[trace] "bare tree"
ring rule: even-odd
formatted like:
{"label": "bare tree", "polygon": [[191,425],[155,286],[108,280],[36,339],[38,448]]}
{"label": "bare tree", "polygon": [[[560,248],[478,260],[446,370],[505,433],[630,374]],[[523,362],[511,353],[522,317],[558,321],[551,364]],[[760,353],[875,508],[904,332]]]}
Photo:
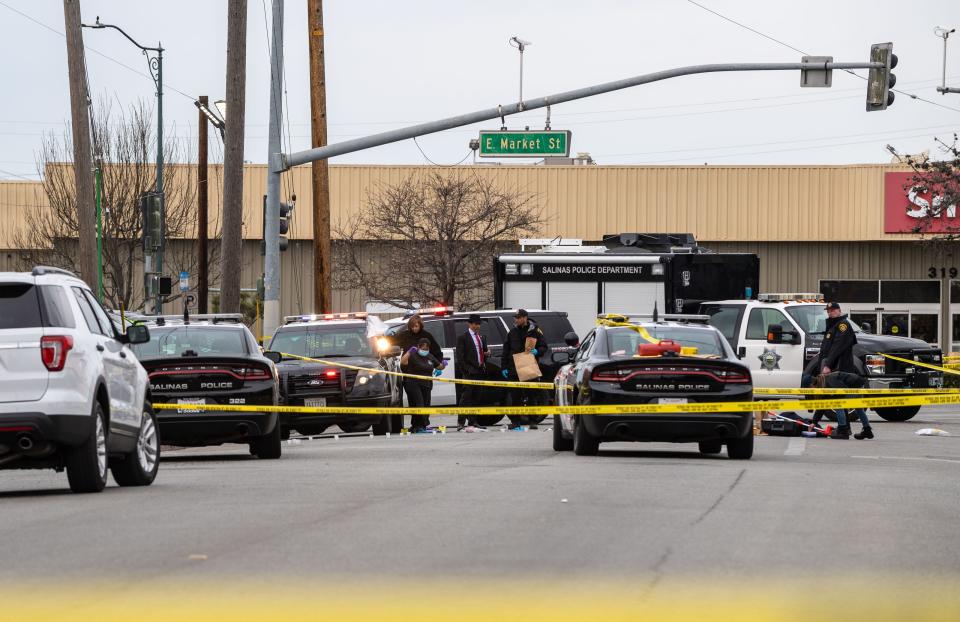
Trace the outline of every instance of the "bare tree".
{"label": "bare tree", "polygon": [[412,308],[417,304],[442,304],[462,309],[480,308],[493,302],[493,259],[498,252],[515,245],[518,238],[535,235],[546,223],[535,195],[501,189],[493,183],[474,174],[458,171],[451,174],[432,173],[421,178],[410,178],[394,186],[381,186],[371,192],[365,207],[349,220],[336,224],[336,234],[344,241],[337,245],[339,271],[335,275],[336,287],[343,289],[359,288],[371,299],[388,302],[404,308]]}
{"label": "bare tree", "polygon": [[[93,122],[94,154],[102,172],[104,303],[111,308],[140,309],[143,305],[143,277],[142,226],[140,195],[155,189],[155,163],[149,159],[155,144],[151,109],[141,101],[130,106],[126,112],[114,113],[110,104],[100,100]],[[27,214],[23,226],[15,235],[15,242],[20,249],[36,249],[47,263],[75,271],[78,267],[77,244],[79,223],[73,167],[70,161],[71,141],[68,129],[61,136],[51,133],[44,137],[38,166],[49,207]],[[164,165],[167,247],[167,274],[177,274],[181,269],[195,274],[197,259],[190,243],[178,242],[178,238],[193,237],[197,216],[194,178],[178,163],[184,154],[179,141],[171,134],[166,140],[164,151],[168,156]],[[95,278],[87,280],[95,287]]]}
{"label": "bare tree", "polygon": [[918,198],[914,206],[917,218],[913,233],[932,234],[926,241],[937,245],[947,242],[960,240],[960,227],[951,219],[944,220],[944,216],[951,218],[959,215],[955,212],[960,205],[960,136],[954,132],[951,144],[936,137],[942,156],[934,159],[925,154],[921,156],[899,154],[891,145],[887,147],[900,161],[910,166],[913,171],[904,186],[904,190],[924,196],[930,195],[930,199]]}

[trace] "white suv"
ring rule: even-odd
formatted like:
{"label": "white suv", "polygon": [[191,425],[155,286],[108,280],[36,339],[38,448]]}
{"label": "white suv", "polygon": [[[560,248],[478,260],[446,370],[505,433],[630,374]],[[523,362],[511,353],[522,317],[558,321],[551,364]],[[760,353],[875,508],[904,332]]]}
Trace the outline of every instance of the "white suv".
{"label": "white suv", "polygon": [[106,486],[108,465],[120,486],[150,485],[157,474],[160,451],[156,422],[149,400],[147,374],[128,345],[150,340],[146,326],[132,326],[121,335],[86,284],[66,270],[38,266],[30,273],[0,272],[0,469],[21,468],[66,468],[70,487],[74,492],[99,492]]}

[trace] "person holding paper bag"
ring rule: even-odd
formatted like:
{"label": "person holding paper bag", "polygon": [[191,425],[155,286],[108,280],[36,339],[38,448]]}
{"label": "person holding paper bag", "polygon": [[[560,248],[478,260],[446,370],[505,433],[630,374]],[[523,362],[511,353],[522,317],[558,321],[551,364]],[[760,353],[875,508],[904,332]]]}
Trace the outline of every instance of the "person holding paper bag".
{"label": "person holding paper bag", "polygon": [[[540,381],[541,374],[537,361],[548,354],[549,348],[542,331],[529,317],[526,310],[518,309],[514,317],[514,326],[509,332],[503,348],[502,361],[503,367],[502,374],[504,379],[534,382]],[[522,405],[526,398],[526,404],[531,406],[544,404],[544,390],[516,388],[510,390],[512,405]],[[534,415],[529,417],[519,416],[510,416],[513,430],[526,423],[532,428],[537,428],[538,417]]]}

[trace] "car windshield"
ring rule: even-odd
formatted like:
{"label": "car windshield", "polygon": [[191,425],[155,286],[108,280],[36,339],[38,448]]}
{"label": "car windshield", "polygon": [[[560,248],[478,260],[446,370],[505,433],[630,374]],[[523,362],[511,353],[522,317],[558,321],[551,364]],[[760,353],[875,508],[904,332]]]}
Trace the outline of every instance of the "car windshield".
{"label": "car windshield", "polygon": [[[725,351],[718,332],[701,328],[670,325],[649,325],[644,327],[648,335],[654,340],[672,340],[677,342],[683,347],[693,347],[697,349],[697,354],[703,356],[714,356],[725,357]],[[637,354],[639,344],[651,343],[646,337],[634,329],[626,327],[617,327],[606,331],[608,348],[611,357],[631,357]]]}
{"label": "car windshield", "polygon": [[133,345],[138,358],[146,358],[219,355],[246,356],[247,352],[242,329],[194,325],[184,326],[150,327],[150,342]]}
{"label": "car windshield", "polygon": [[[817,305],[799,305],[786,307],[787,312],[801,328],[807,334],[823,334],[826,327],[827,314],[823,306]],[[854,322],[848,318],[849,323],[856,333],[862,332],[862,329]]]}
{"label": "car windshield", "polygon": [[355,325],[338,325],[283,328],[277,331],[270,345],[270,350],[282,353],[312,358],[361,356],[373,356],[373,350],[370,341],[366,336],[366,327],[363,323]]}

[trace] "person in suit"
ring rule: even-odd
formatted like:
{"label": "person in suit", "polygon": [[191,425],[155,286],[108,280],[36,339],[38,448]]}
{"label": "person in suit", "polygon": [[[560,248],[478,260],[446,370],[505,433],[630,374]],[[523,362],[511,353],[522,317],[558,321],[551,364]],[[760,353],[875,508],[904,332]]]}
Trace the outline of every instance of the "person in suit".
{"label": "person in suit", "polygon": [[[488,346],[486,340],[480,333],[482,320],[478,314],[471,314],[467,321],[467,330],[457,338],[455,350],[455,365],[461,377],[468,380],[482,380],[487,379],[486,359],[489,355]],[[479,406],[484,404],[483,386],[465,385],[460,400],[460,406]],[[472,416],[458,415],[458,430],[462,430],[467,425],[480,427],[476,418]]]}

